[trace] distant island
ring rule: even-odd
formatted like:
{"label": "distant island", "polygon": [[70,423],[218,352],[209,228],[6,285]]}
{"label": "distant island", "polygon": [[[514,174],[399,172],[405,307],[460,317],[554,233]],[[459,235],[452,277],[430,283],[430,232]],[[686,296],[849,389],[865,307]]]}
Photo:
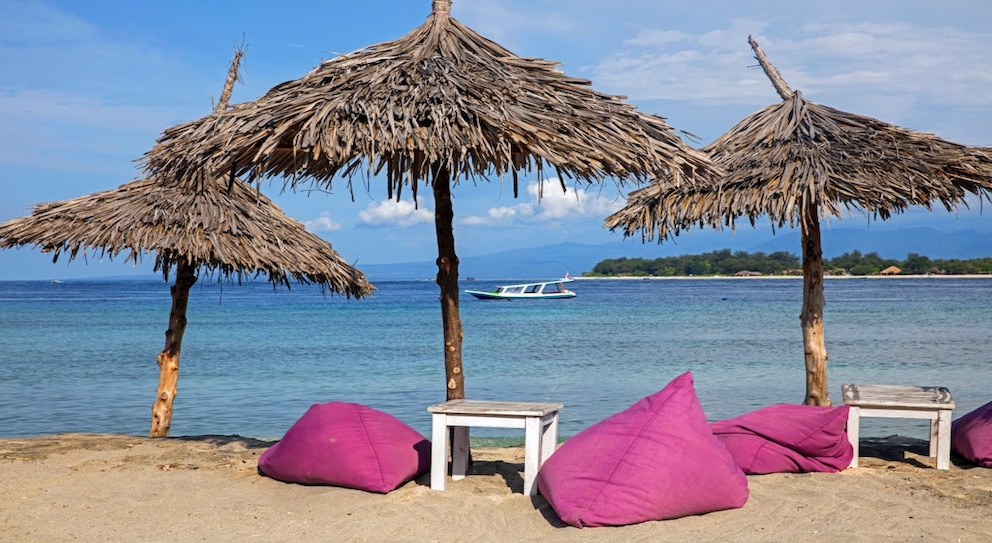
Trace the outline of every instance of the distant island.
{"label": "distant island", "polygon": [[[763,275],[802,276],[801,261],[797,255],[784,251],[768,253],[759,252],[753,253],[724,249],[701,254],[663,257],[653,259],[624,257],[603,260],[596,264],[592,271],[583,275],[590,277],[616,277],[620,276],[649,277],[703,276],[759,276]],[[824,267],[826,275],[983,275],[992,274],[992,258],[962,259],[934,259],[910,252],[904,260],[884,259],[875,252],[864,254],[856,250],[832,259],[824,259]]]}

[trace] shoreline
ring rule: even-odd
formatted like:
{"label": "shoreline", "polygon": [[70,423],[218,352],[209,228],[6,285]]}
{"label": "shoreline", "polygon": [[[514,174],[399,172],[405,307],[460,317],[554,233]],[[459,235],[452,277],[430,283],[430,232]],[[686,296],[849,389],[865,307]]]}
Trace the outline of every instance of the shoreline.
{"label": "shoreline", "polygon": [[[803,279],[803,275],[754,275],[742,276],[713,275],[709,276],[574,276],[573,280],[702,280],[710,280],[733,279],[737,280],[794,279]],[[867,275],[863,276],[847,275],[825,275],[824,280],[848,280],[871,279],[885,280],[894,279],[992,279],[992,274],[901,274],[897,275]]]}
{"label": "shoreline", "polygon": [[728,541],[985,541],[992,530],[992,469],[967,467],[954,462],[947,472],[931,468],[924,441],[894,437],[862,440],[861,466],[838,473],[749,475],[750,498],[743,508],[619,527],[577,529],[563,524],[543,498],[522,495],[523,448],[473,447],[474,462],[466,479],[449,482],[447,491],[430,491],[427,473],[385,495],[335,487],[286,484],[258,474],[257,458],[272,442],[234,436],[140,437],[115,434],[56,434],[24,438],[0,438],[0,465],[5,477],[0,482],[0,520],[6,541],[172,541],[179,540],[238,541],[473,541],[612,542],[669,540]]}

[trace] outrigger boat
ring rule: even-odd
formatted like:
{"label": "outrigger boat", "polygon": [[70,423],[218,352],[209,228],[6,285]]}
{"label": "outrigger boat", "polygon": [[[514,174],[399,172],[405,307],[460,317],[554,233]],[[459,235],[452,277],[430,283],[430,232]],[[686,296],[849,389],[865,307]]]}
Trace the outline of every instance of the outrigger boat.
{"label": "outrigger boat", "polygon": [[481,299],[558,299],[575,297],[576,293],[565,288],[564,283],[574,281],[570,275],[566,274],[564,278],[550,281],[499,286],[493,291],[466,290],[465,292]]}

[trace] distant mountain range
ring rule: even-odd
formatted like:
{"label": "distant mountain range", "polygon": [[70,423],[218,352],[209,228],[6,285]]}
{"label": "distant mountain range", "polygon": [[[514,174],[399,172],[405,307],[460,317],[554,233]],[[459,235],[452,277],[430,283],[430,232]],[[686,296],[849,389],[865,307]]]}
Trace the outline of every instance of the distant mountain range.
{"label": "distant mountain range", "polygon": [[[695,231],[659,244],[655,242],[641,243],[639,239],[614,243],[598,244],[565,243],[506,251],[487,255],[460,257],[459,275],[462,280],[472,277],[481,280],[525,279],[530,280],[557,278],[569,271],[573,276],[589,271],[600,261],[611,258],[655,258],[688,254],[699,254],[727,248],[748,253],[786,251],[796,255],[800,254],[800,232],[794,229],[784,229],[769,240],[768,233],[743,228],[733,235],[708,231]],[[832,258],[857,250],[865,254],[875,252],[884,258],[903,259],[912,252],[936,259],[967,259],[992,257],[992,233],[973,230],[946,232],[921,227],[878,231],[850,229],[825,229],[822,234],[824,257]],[[433,279],[438,269],[433,261],[403,263],[358,265],[372,281]]]}

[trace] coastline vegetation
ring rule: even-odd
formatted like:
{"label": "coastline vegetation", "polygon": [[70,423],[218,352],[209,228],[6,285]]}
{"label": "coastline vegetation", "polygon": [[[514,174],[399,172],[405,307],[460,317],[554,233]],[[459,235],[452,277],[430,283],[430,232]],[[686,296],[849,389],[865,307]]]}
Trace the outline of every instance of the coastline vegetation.
{"label": "coastline vegetation", "polygon": [[[654,259],[621,257],[599,261],[586,276],[599,277],[633,276],[639,277],[710,276],[714,275],[733,276],[754,276],[759,275],[802,276],[801,261],[797,255],[784,251],[769,253],[760,252],[752,253],[723,249],[702,254],[662,257]],[[889,275],[957,275],[992,274],[992,257],[973,259],[932,259],[926,256],[910,252],[904,260],[882,258],[875,252],[864,254],[856,250],[831,259],[824,259],[824,267],[827,275],[848,275],[863,276],[884,274]]]}

